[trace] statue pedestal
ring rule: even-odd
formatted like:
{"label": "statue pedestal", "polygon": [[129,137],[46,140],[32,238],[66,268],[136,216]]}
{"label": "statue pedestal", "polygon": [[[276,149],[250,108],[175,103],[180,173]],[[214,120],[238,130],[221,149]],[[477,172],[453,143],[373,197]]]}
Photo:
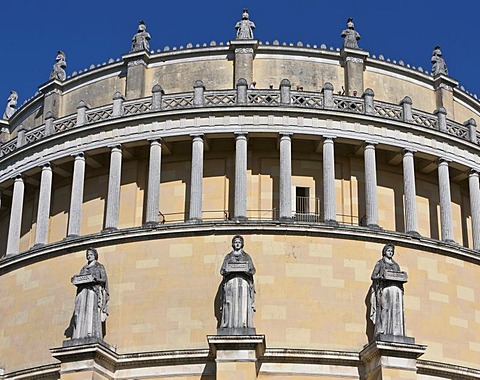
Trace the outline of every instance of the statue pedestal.
{"label": "statue pedestal", "polygon": [[[417,363],[417,359],[423,354],[428,346],[415,344],[380,341],[377,340],[365,346],[360,353],[360,359],[364,365],[364,373],[361,374],[361,378],[370,380],[386,378],[397,379],[416,379]],[[413,338],[394,336],[397,338],[404,338],[413,339]]]}
{"label": "statue pedestal", "polygon": [[114,378],[114,364],[118,358],[114,348],[98,338],[84,338],[82,339],[75,339],[64,341],[62,347],[50,349],[52,356],[61,362],[60,375],[60,380],[68,380],[101,379]]}
{"label": "statue pedestal", "polygon": [[361,97],[364,91],[364,80],[365,60],[369,57],[369,52],[360,49],[344,48],[341,51],[342,62],[345,72],[345,95],[350,96],[354,96],[354,91],[356,91],[357,96]]}
{"label": "statue pedestal", "polygon": [[234,81],[233,85],[235,89],[235,87],[239,80],[239,79],[244,78],[248,84],[252,83],[254,75],[253,70],[253,61],[256,49],[258,45],[258,40],[241,40],[237,39],[230,41],[230,45],[234,52],[235,59],[234,62]]}
{"label": "statue pedestal", "polygon": [[253,380],[257,378],[258,369],[258,359],[264,354],[265,348],[265,335],[209,335],[207,338],[210,348],[215,358],[216,366],[216,380],[234,380],[238,379],[247,380]]}

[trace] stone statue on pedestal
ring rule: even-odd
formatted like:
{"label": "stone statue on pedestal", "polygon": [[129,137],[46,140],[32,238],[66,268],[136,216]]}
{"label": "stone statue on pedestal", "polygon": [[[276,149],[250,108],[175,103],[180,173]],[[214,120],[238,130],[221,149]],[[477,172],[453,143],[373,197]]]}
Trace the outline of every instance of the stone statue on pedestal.
{"label": "stone statue on pedestal", "polygon": [[236,38],[239,39],[252,39],[254,38],[253,33],[253,29],[255,29],[255,24],[251,21],[249,19],[248,9],[244,8],[243,10],[242,19],[241,21],[237,22],[235,27],[237,31],[237,35]]}
{"label": "stone statue on pedestal", "polygon": [[433,51],[431,60],[432,66],[432,70],[431,72],[433,76],[442,75],[440,74],[447,75],[448,75],[448,70],[446,64],[439,46],[436,46]]}
{"label": "stone statue on pedestal", "polygon": [[50,74],[50,79],[57,79],[63,82],[66,78],[66,72],[65,70],[67,66],[65,53],[61,51],[58,51],[55,61],[56,61]]}
{"label": "stone statue on pedestal", "polygon": [[107,306],[109,299],[109,295],[107,275],[104,266],[98,262],[98,253],[96,249],[92,248],[88,248],[86,254],[87,264],[81,269],[79,274],[72,277],[71,281],[77,288],[77,294],[75,300],[75,306],[73,318],[73,332],[72,339],[96,338],[102,340],[103,334],[102,323],[108,318],[108,310]]}
{"label": "stone statue on pedestal", "polygon": [[150,34],[146,31],[146,27],[145,23],[142,19],[139,23],[138,29],[136,34],[132,37],[132,41],[131,52],[142,51],[144,50],[149,51],[150,47],[149,42],[148,42],[151,38]]}
{"label": "stone statue on pedestal", "polygon": [[346,48],[360,49],[359,48],[357,41],[361,38],[359,33],[355,30],[353,20],[353,18],[349,18],[347,21],[347,29],[343,30],[340,37],[344,38],[343,46]]}
{"label": "stone statue on pedestal", "polygon": [[409,342],[414,338],[405,337],[404,307],[403,296],[404,293],[403,284],[407,282],[407,273],[401,271],[399,266],[393,259],[394,252],[395,248],[393,244],[386,244],[382,250],[382,258],[376,264],[371,277],[372,281],[371,306],[370,318],[375,326],[374,336],[376,340],[398,341]]}
{"label": "stone statue on pedestal", "polygon": [[17,92],[12,90],[7,100],[7,104],[3,115],[3,119],[5,120],[9,120],[11,116],[15,113],[18,100],[18,96]]}
{"label": "stone statue on pedestal", "polygon": [[244,245],[244,240],[242,236],[237,235],[232,238],[232,246],[233,250],[225,256],[220,272],[223,277],[221,288],[221,321],[218,333],[222,335],[250,335],[255,334],[255,329],[253,325],[253,314],[255,311],[255,292],[253,275],[256,271],[251,258],[243,249]]}

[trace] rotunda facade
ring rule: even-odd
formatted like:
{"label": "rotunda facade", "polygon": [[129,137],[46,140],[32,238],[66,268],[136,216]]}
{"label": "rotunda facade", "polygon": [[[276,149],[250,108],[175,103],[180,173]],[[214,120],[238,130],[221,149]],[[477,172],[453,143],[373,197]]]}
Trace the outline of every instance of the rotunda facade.
{"label": "rotunda facade", "polygon": [[0,379],[411,379],[480,379],[480,188],[479,184],[480,152],[476,122],[480,117],[480,103],[449,76],[440,47],[434,47],[431,73],[372,55],[361,47],[360,35],[350,19],[343,33],[344,47],[335,50],[317,46],[262,43],[255,39],[255,26],[245,9],[230,42],[149,52],[151,36],[141,21],[130,52],[118,59],[66,76],[66,54],[59,51],[49,81],[39,87],[40,92],[16,110],[17,94],[12,91],[1,125],[0,169]]}

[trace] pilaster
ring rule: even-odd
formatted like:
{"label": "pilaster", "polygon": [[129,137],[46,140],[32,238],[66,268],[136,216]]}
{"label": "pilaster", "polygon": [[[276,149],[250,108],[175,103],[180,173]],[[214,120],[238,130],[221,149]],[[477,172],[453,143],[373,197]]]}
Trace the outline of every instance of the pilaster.
{"label": "pilaster", "polygon": [[56,119],[62,116],[61,112],[62,112],[61,104],[63,88],[62,82],[56,79],[53,79],[39,87],[39,91],[44,94],[43,113],[45,119],[48,112],[51,112],[52,117]]}
{"label": "pilaster", "polygon": [[347,48],[343,47],[341,51],[341,56],[343,60],[343,65],[345,72],[344,76],[345,80],[345,87],[346,95],[350,96],[354,96],[354,91],[356,91],[357,96],[361,96],[364,92],[364,81],[365,59],[369,56],[369,52],[363,50]]}
{"label": "pilaster", "polygon": [[250,84],[253,80],[254,75],[253,70],[253,61],[256,49],[258,45],[258,40],[231,40],[230,43],[231,48],[234,50],[234,80],[233,87],[238,83],[239,79],[244,78]]}
{"label": "pilaster", "polygon": [[147,66],[150,59],[149,51],[141,50],[143,51],[134,52],[123,55],[122,58],[127,67],[126,84],[126,99],[130,100],[145,97],[145,89],[146,83],[145,81]]}
{"label": "pilaster", "polygon": [[454,110],[453,89],[458,86],[459,82],[454,79],[442,74],[440,74],[434,78],[434,88],[436,100],[436,109],[443,107],[448,115],[452,118],[454,118]]}

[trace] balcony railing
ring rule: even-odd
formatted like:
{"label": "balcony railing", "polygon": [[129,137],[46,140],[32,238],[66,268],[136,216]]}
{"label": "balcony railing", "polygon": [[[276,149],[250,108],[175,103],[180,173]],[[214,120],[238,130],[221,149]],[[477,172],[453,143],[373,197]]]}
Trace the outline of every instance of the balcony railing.
{"label": "balcony railing", "polygon": [[476,130],[476,122],[471,119],[462,124],[446,119],[446,112],[442,107],[431,114],[413,109],[411,98],[405,97],[399,105],[376,101],[372,90],[367,89],[362,97],[355,97],[333,94],[333,87],[327,83],[321,92],[290,91],[289,83],[283,81],[279,90],[269,89],[247,89],[246,84],[239,82],[236,90],[205,91],[203,86],[197,83],[193,93],[184,93],[165,95],[160,86],[155,86],[150,97],[126,101],[121,94],[116,93],[112,104],[105,106],[89,109],[86,103],[82,101],[77,108],[77,113],[56,120],[47,113],[45,117],[45,124],[28,131],[21,126],[17,128],[17,136],[0,145],[0,157],[6,156],[22,146],[32,143],[54,134],[60,134],[65,131],[113,119],[157,112],[185,109],[208,107],[235,107],[239,106],[292,107],[336,111],[348,113],[366,115],[383,119],[394,120],[438,131],[478,144],[478,134]]}

